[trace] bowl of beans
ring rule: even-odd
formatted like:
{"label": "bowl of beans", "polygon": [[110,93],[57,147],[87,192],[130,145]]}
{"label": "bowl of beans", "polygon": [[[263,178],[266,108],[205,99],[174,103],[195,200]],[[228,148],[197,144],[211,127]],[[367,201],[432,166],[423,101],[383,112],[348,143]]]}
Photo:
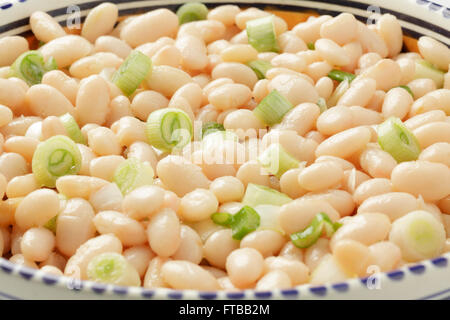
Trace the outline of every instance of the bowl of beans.
{"label": "bowl of beans", "polygon": [[325,1],[212,1],[199,2],[169,1],[114,1],[102,3],[79,0],[50,1],[6,1],[0,9],[0,298],[11,299],[263,299],[411,299],[448,298],[450,277],[450,31],[449,9],[436,3],[408,1],[379,1],[373,6],[355,1],[329,4]]}

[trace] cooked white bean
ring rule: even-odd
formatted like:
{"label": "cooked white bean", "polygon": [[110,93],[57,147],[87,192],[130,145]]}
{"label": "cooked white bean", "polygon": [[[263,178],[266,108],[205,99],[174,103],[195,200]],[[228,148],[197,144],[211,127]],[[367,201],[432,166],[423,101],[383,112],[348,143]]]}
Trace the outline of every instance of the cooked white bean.
{"label": "cooked white bean", "polygon": [[388,56],[393,57],[397,56],[400,52],[402,48],[403,42],[403,35],[402,31],[401,26],[396,17],[390,14],[383,14],[378,20],[376,26],[377,26],[377,30],[385,42],[387,46],[388,50]]}
{"label": "cooked white bean", "polygon": [[416,137],[422,149],[426,148],[431,145],[435,143],[441,142],[445,142],[450,143],[450,122],[433,122],[431,123],[425,124],[414,130],[413,133]]}
{"label": "cooked white bean", "polygon": [[343,177],[343,171],[341,166],[332,162],[323,162],[321,163],[315,163],[301,171],[298,177],[298,181],[300,186],[305,189],[311,191],[319,191],[331,188],[339,184]]}
{"label": "cooked white bean", "polygon": [[121,254],[123,248],[121,243],[119,239],[115,236],[111,234],[107,234],[105,235],[101,235],[91,239],[82,244],[71,257],[68,261],[64,271],[64,275],[84,280],[88,279],[87,278],[87,266],[91,259],[100,254],[106,252],[113,253],[117,253]]}
{"label": "cooked white bean", "polygon": [[77,198],[89,199],[92,193],[97,191],[109,183],[108,181],[99,178],[87,176],[73,175],[67,175],[61,177],[57,179],[56,184],[56,188],[58,192],[63,194],[69,198]]}
{"label": "cooked white bean", "polygon": [[269,257],[264,260],[265,268],[266,272],[268,272],[276,270],[280,270],[285,272],[289,277],[291,281],[294,286],[307,282],[309,277],[309,268],[302,262],[284,257]]}
{"label": "cooked white bean", "polygon": [[306,80],[292,75],[286,75],[282,74],[277,76],[272,79],[269,85],[269,91],[276,89],[285,97],[295,106],[303,102],[309,102],[316,103],[319,97],[319,96],[314,86]]}
{"label": "cooked white bean", "polygon": [[243,84],[247,86],[252,89],[258,80],[257,76],[253,70],[247,66],[243,64],[235,62],[224,62],[220,63],[212,70],[211,75],[214,80],[221,78],[228,78],[232,80],[237,83]]}
{"label": "cooked white bean", "polygon": [[[304,199],[300,198],[282,206],[279,213],[279,222],[282,229],[288,234],[294,233],[304,229],[308,226],[317,213],[322,212],[326,213],[330,218],[331,220],[336,221],[340,218],[339,214],[329,203],[311,199]],[[302,212],[301,216],[297,212]]]}
{"label": "cooked white bean", "polygon": [[69,66],[76,61],[84,57],[89,55],[93,50],[93,45],[87,40],[80,36],[72,35],[68,35],[61,37],[57,38],[49,42],[43,46],[39,50],[43,55],[45,60],[48,60],[51,56],[55,59],[59,68],[63,68]]}
{"label": "cooked white bean", "polygon": [[200,237],[195,230],[187,226],[183,225],[180,230],[180,234],[181,242],[179,247],[177,251],[172,255],[172,259],[176,260],[180,260],[189,261],[195,264],[199,264],[203,258],[203,246],[202,241]]}
{"label": "cooked white bean", "polygon": [[59,200],[57,193],[52,190],[46,189],[41,189],[32,192],[23,199],[18,206],[15,213],[15,220],[17,225],[24,230],[34,227],[39,227],[43,226],[52,218],[57,215],[60,207]]}
{"label": "cooked white bean", "polygon": [[24,37],[16,36],[7,36],[0,39],[0,67],[6,66],[10,66],[20,55],[29,50],[29,46],[28,42]]}
{"label": "cooked white bean", "polygon": [[105,36],[101,36],[96,39],[95,44],[94,50],[97,52],[110,52],[115,54],[123,59],[127,58],[127,56],[131,53],[132,49],[127,43],[115,37],[106,35]]}
{"label": "cooked white bean", "polygon": [[377,89],[387,91],[390,89],[399,85],[401,78],[401,71],[399,65],[392,60],[388,59],[384,59],[379,61],[374,65],[364,70],[360,76],[364,78],[371,78],[375,80],[377,84]]}
{"label": "cooked white bean", "polygon": [[161,273],[163,280],[175,289],[188,289],[208,291],[219,290],[219,284],[213,275],[199,266],[189,261],[168,261],[161,267]]}
{"label": "cooked white bean", "polygon": [[401,88],[394,88],[389,90],[386,95],[383,102],[382,108],[382,112],[385,118],[388,118],[392,116],[402,119],[409,113],[411,106],[414,101],[411,95],[405,89]]}
{"label": "cooked white bean", "polygon": [[94,177],[100,178],[107,181],[112,181],[114,175],[115,169],[125,160],[122,156],[112,155],[110,156],[104,156],[93,159],[90,163],[90,167],[89,171],[91,176]]}
{"label": "cooked white bean", "polygon": [[335,42],[329,39],[323,39],[316,40],[315,44],[316,50],[319,52],[323,59],[330,63],[332,65],[340,66],[344,66],[350,63],[350,59],[344,49]]}
{"label": "cooked white bean", "polygon": [[271,230],[258,230],[248,234],[241,240],[240,247],[243,248],[252,248],[258,250],[262,254],[264,258],[277,255],[280,251],[286,242],[286,238],[277,231]]}
{"label": "cooked white bean", "polygon": [[102,3],[91,10],[87,16],[82,28],[81,33],[82,36],[92,42],[94,42],[99,37],[110,33],[113,29],[118,17],[118,8],[116,4],[110,3]]}
{"label": "cooked white bean", "polygon": [[356,152],[362,149],[370,140],[372,135],[370,130],[366,127],[362,126],[346,130],[339,133],[327,139],[320,144],[319,145],[316,150],[315,153],[317,157],[324,155],[330,155],[343,158],[347,158]]}
{"label": "cooked white bean", "polygon": [[389,233],[391,227],[391,223],[389,219],[385,214],[379,213],[361,213],[348,219],[333,235],[330,242],[330,247],[333,249],[335,245],[344,239],[350,239],[361,242],[366,245],[370,245],[386,239]]}
{"label": "cooked white bean", "polygon": [[78,91],[76,101],[76,110],[77,118],[81,126],[89,123],[93,123],[101,125],[105,123],[110,101],[110,96],[107,82],[98,75],[94,75],[82,80]]}
{"label": "cooked white bean", "polygon": [[144,244],[147,240],[147,238],[144,227],[138,222],[134,220],[119,212],[113,211],[103,211],[98,213],[93,220],[93,222],[97,230],[101,234],[108,234],[112,233],[118,237],[124,246],[131,246],[140,245]]}
{"label": "cooked white bean", "polygon": [[366,172],[370,175],[375,178],[390,178],[392,170],[394,169],[398,162],[387,152],[381,149],[376,146],[367,146],[361,153],[359,156],[359,163],[364,170]]}
{"label": "cooked white bean", "polygon": [[[408,162],[404,162],[396,166],[392,172],[391,179],[393,187],[398,191],[407,192],[416,196],[421,195],[425,201],[429,201],[431,202],[439,200],[450,194],[450,168],[444,164],[418,160],[419,161]],[[441,183],[436,183],[437,180]]]}
{"label": "cooked white bean", "polygon": [[333,250],[333,256],[343,269],[350,274],[355,274],[361,277],[367,274],[368,268],[372,263],[372,258],[370,254],[369,248],[365,245],[359,242],[349,239],[345,239],[338,242],[335,246]]}
{"label": "cooked white bean", "polygon": [[401,259],[401,251],[399,247],[392,242],[388,241],[383,241],[376,243],[369,246],[370,253],[374,260],[374,264],[380,268],[382,272],[386,272],[395,269],[399,263]]}
{"label": "cooked white bean", "polygon": [[89,201],[94,208],[96,212],[111,210],[116,211],[122,211],[122,206],[123,196],[116,183],[110,183],[97,191],[91,194]]}
{"label": "cooked white bean", "polygon": [[38,228],[33,228],[29,229],[23,234],[22,239],[20,244],[22,253],[26,259],[31,261],[40,262],[45,261],[53,250],[55,246],[55,237],[51,231],[45,228],[42,227]]}
{"label": "cooked white bean", "polygon": [[134,190],[125,196],[123,202],[123,212],[131,218],[137,220],[141,220],[147,218],[151,216],[160,209],[163,205],[164,199],[164,195],[165,191],[159,187],[153,186],[144,186]]}
{"label": "cooked white bean", "polygon": [[419,160],[423,160],[433,162],[441,163],[446,165],[450,167],[450,143],[443,142],[439,142],[434,144],[433,144],[428,147],[422,151],[419,157]]}
{"label": "cooked white bean", "polygon": [[358,209],[358,214],[365,213],[377,212],[385,214],[393,221],[414,210],[418,209],[418,203],[416,198],[409,193],[401,192],[390,192],[372,196],[368,198],[362,202]]}
{"label": "cooked white bean", "polygon": [[385,178],[374,178],[376,179],[371,179],[363,182],[357,187],[353,194],[353,197],[356,203],[359,205],[369,198],[375,196],[383,194],[392,192],[392,186],[390,180]]}
{"label": "cooked white bean", "polygon": [[[343,13],[323,23],[320,28],[320,37],[325,38],[332,40],[340,45],[344,45],[350,42],[356,38],[357,32],[357,21],[353,15],[348,13]],[[343,29],[346,32],[342,32]]]}
{"label": "cooked white bean", "polygon": [[216,108],[220,110],[226,110],[245,106],[250,100],[252,95],[251,91],[247,86],[240,84],[226,84],[219,87],[211,91],[208,97],[209,102]]}
{"label": "cooked white bean", "polygon": [[263,274],[264,270],[264,260],[262,255],[256,250],[252,248],[242,248],[233,251],[227,258],[226,263],[226,269],[228,273],[229,277],[231,281],[236,287],[243,288],[253,285]]}
{"label": "cooked white bean", "polygon": [[179,219],[174,211],[170,209],[164,209],[153,215],[147,228],[147,236],[150,247],[159,257],[168,257],[173,255],[178,249],[181,243],[180,227],[180,223]]}
{"label": "cooked white bean", "polygon": [[447,71],[449,67],[450,61],[450,50],[447,46],[432,38],[427,36],[422,36],[417,43],[420,54],[428,61],[435,65],[440,69]]}
{"label": "cooked white bean", "polygon": [[167,9],[157,9],[137,17],[124,26],[119,36],[133,48],[148,42],[153,42],[164,36],[170,37],[174,35],[177,31],[179,23],[178,22],[178,17],[171,11]]}
{"label": "cooked white bean", "polygon": [[147,79],[147,83],[150,89],[154,90],[159,92],[167,97],[171,97],[177,90],[186,84],[192,82],[192,78],[185,72],[179,69],[173,67],[167,66],[161,65],[163,66],[155,66],[152,71],[151,75]]}

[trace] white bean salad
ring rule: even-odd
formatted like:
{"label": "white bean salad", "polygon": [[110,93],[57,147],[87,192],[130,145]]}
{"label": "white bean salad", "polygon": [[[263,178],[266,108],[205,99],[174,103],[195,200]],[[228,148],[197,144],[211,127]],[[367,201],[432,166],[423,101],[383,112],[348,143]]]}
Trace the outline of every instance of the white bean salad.
{"label": "white bean salad", "polygon": [[165,8],[119,19],[117,5],[105,2],[90,11],[79,35],[64,29],[45,12],[33,12],[29,22],[38,46],[34,49],[24,37],[11,36],[0,38],[0,247],[0,255],[17,264],[41,270],[51,274],[126,286],[206,290],[269,290],[307,284],[321,284],[388,271],[450,251],[450,48],[426,35],[417,40],[417,52],[403,52],[403,32],[395,16],[384,13],[373,26],[362,23],[351,14],[311,16],[293,23],[281,15],[255,8],[242,9],[232,4],[209,9],[201,3],[186,3],[175,13]]}

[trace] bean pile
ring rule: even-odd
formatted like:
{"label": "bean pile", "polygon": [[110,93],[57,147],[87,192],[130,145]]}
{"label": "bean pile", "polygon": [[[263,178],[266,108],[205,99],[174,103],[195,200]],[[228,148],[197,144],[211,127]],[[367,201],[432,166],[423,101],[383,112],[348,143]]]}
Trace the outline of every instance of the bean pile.
{"label": "bean pile", "polygon": [[[387,271],[450,251],[450,48],[426,35],[418,40],[418,52],[402,52],[403,32],[395,16],[384,13],[374,25],[365,25],[350,14],[313,16],[289,29],[284,19],[256,8],[242,9],[232,4],[209,9],[198,3],[192,16],[161,9],[118,21],[118,7],[105,2],[90,11],[79,35],[69,34],[48,14],[35,11],[30,18],[31,30],[42,45],[32,52],[25,37],[9,36],[0,39],[0,229],[0,255],[15,263],[53,274],[123,285],[162,288],[210,290],[277,289],[308,283],[318,284],[371,275],[372,270]],[[253,38],[253,33],[264,32],[265,38]],[[195,123],[200,123],[200,133],[195,133]]]}

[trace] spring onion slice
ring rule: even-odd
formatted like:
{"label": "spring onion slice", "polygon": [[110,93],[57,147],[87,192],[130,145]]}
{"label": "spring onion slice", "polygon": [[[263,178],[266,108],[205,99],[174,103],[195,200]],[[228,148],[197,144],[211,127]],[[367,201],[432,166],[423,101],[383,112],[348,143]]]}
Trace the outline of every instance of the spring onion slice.
{"label": "spring onion slice", "polygon": [[426,60],[416,60],[415,63],[415,72],[414,79],[425,78],[432,79],[435,83],[437,88],[442,88],[443,86],[445,73]]}
{"label": "spring onion slice", "polygon": [[321,113],[325,112],[328,108],[326,102],[326,100],[325,99],[321,97],[318,101],[317,104],[319,106],[320,112]]}
{"label": "spring onion slice", "polygon": [[346,80],[350,81],[349,82],[353,81],[356,77],[354,74],[340,70],[333,69],[328,73],[328,77],[332,79],[340,82]]}
{"label": "spring onion slice", "polygon": [[281,206],[292,201],[292,199],[285,194],[278,191],[265,186],[249,183],[242,201],[243,204],[253,207],[265,204],[277,206]]}
{"label": "spring onion slice", "polygon": [[192,21],[205,20],[207,17],[208,13],[208,9],[203,3],[197,2],[191,2],[183,5],[178,9],[176,13],[179,19],[179,24],[181,25],[185,23],[192,22]]}
{"label": "spring onion slice", "polygon": [[181,149],[189,143],[193,135],[193,129],[191,121],[188,115],[182,110],[175,108],[166,108],[164,109],[160,109],[153,112],[148,117],[146,129],[147,136],[149,143],[158,149],[165,151],[170,151],[174,149]]}
{"label": "spring onion slice", "polygon": [[80,171],[82,161],[81,154],[76,144],[69,137],[58,135],[50,138],[38,145],[34,153],[32,160],[32,170],[36,180],[42,186],[53,188],[55,187],[55,183],[58,178],[65,175],[75,175]]}
{"label": "spring onion slice", "polygon": [[227,227],[230,227],[232,223],[233,219],[233,215],[223,212],[218,212],[211,215],[211,218],[215,224]]}
{"label": "spring onion slice", "polygon": [[61,116],[60,115],[60,119],[67,133],[67,134],[75,143],[86,144],[86,140],[81,131],[76,121],[73,117],[73,116],[68,113]]}
{"label": "spring onion slice", "polygon": [[275,143],[270,145],[258,158],[258,161],[265,170],[279,178],[287,171],[291,169],[299,167],[299,161],[290,155],[279,143]]}
{"label": "spring onion slice", "polygon": [[258,78],[259,79],[265,79],[267,71],[273,67],[270,62],[263,60],[254,60],[247,63],[247,65],[254,71]]}
{"label": "spring onion slice", "polygon": [[421,151],[419,143],[417,139],[414,135],[402,122],[399,118],[391,117],[378,126],[377,132],[378,134],[378,142],[382,149],[392,155],[393,158],[398,162],[410,161],[417,160]]}
{"label": "spring onion slice", "polygon": [[315,50],[315,46],[314,42],[308,42],[307,44],[307,48],[310,50]]}
{"label": "spring onion slice", "polygon": [[55,234],[56,234],[57,219],[58,215],[56,215],[48,221],[44,226],[46,228],[51,231]]}
{"label": "spring onion slice", "polygon": [[233,215],[231,226],[232,232],[232,238],[236,240],[240,240],[249,233],[255,231],[259,227],[260,223],[260,218],[258,214],[254,209],[249,206],[244,206],[240,211]]}
{"label": "spring onion slice", "polygon": [[225,129],[223,125],[216,122],[208,122],[202,125],[202,138],[203,138],[209,134],[219,131],[225,131]]}
{"label": "spring onion slice", "polygon": [[116,253],[103,253],[96,256],[90,261],[87,267],[88,280],[125,286],[139,286],[141,282],[138,272],[131,265],[123,255]]}
{"label": "spring onion slice", "polygon": [[320,212],[313,219],[309,226],[303,230],[295,233],[291,234],[291,240],[296,247],[301,248],[307,248],[316,243],[323,233],[325,233],[327,237],[331,237],[337,229],[341,228],[341,223],[333,223],[326,213]]}
{"label": "spring onion slice", "polygon": [[153,183],[154,172],[151,166],[148,162],[142,162],[135,158],[129,158],[121,163],[115,170],[113,180],[117,185],[123,194],[125,195],[137,188],[142,186],[154,184]]}
{"label": "spring onion slice", "polygon": [[327,103],[328,107],[335,107],[339,100],[345,92],[349,89],[350,85],[350,83],[347,79],[342,81],[341,81],[339,85],[336,88],[332,95],[328,100]]}
{"label": "spring onion slice", "polygon": [[414,100],[414,95],[412,91],[409,86],[405,85],[401,85],[397,87],[402,88],[406,90],[413,98]]}
{"label": "spring onion slice", "polygon": [[246,30],[249,44],[253,46],[257,51],[262,52],[266,52],[270,51],[275,52],[279,52],[275,30],[274,21],[273,22],[274,15],[256,19],[248,21],[246,25]]}
{"label": "spring onion slice", "polygon": [[118,70],[113,76],[112,81],[126,96],[132,95],[148,75],[151,73],[152,63],[151,59],[147,56],[139,51],[135,50],[130,54],[122,64]]}
{"label": "spring onion slice", "polygon": [[50,57],[45,64],[45,69],[46,71],[57,70],[58,68],[58,66],[55,58],[54,57]]}
{"label": "spring onion slice", "polygon": [[293,108],[292,104],[283,96],[275,89],[274,89],[263,99],[253,111],[254,115],[266,124],[270,126],[280,122],[283,118],[286,113]]}
{"label": "spring onion slice", "polygon": [[19,56],[11,66],[10,71],[10,77],[17,77],[25,81],[30,86],[41,83],[44,74],[48,71],[53,70],[57,68],[56,60],[52,57],[50,57],[46,64],[44,61],[44,58],[41,52],[37,51],[28,51]]}

